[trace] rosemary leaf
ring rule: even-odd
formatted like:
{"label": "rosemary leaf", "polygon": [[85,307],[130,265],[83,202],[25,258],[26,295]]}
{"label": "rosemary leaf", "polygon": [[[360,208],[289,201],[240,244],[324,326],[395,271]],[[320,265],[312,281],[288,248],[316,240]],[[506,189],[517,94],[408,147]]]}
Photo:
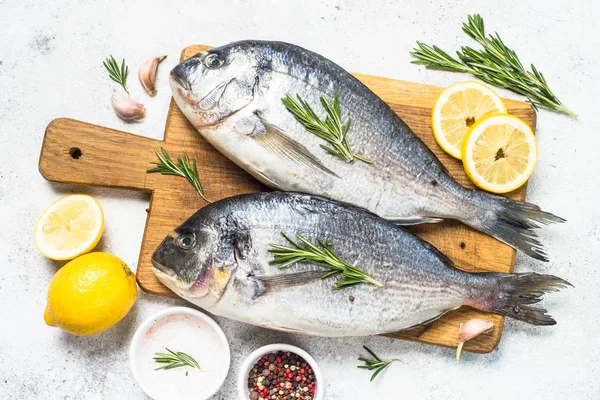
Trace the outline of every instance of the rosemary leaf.
{"label": "rosemary leaf", "polygon": [[456,72],[475,73],[472,69],[452,57],[437,46],[431,46],[417,41],[418,48],[409,53],[416,59],[410,62],[416,64],[424,65],[429,69],[443,70],[447,71]]}
{"label": "rosemary leaf", "polygon": [[351,149],[347,138],[347,134],[351,121],[350,119],[344,124],[341,118],[341,109],[337,92],[336,92],[332,103],[324,96],[320,96],[320,103],[325,110],[327,115],[324,121],[320,119],[309,104],[298,95],[296,95],[297,100],[288,94],[281,99],[286,108],[295,118],[299,122],[311,133],[328,142],[332,146],[320,145],[328,154],[333,155],[342,159],[347,162],[352,162],[355,158],[363,162],[371,164],[373,162],[364,157],[356,154]]}
{"label": "rosemary leaf", "polygon": [[157,167],[146,170],[147,173],[160,173],[164,175],[173,175],[182,177],[187,179],[206,202],[211,203],[204,195],[203,189],[199,177],[196,161],[194,158],[191,162],[186,152],[182,157],[177,157],[177,164],[173,161],[166,150],[162,146],[159,153],[156,149],[155,152],[160,162],[150,162]]}
{"label": "rosemary leaf", "polygon": [[166,348],[169,353],[160,352],[156,352],[153,360],[157,363],[166,365],[164,365],[156,368],[155,370],[167,370],[185,366],[188,366],[193,368],[200,369],[200,366],[194,358],[183,352],[176,352]]}
{"label": "rosemary leaf", "polygon": [[127,86],[127,80],[129,71],[124,59],[123,59],[120,68],[112,54],[102,63],[107,70],[111,79],[121,85],[129,96],[129,92]]}
{"label": "rosemary leaf", "polygon": [[280,234],[289,242],[291,246],[275,244],[271,244],[271,249],[267,250],[275,256],[269,263],[276,265],[281,269],[286,268],[296,263],[304,262],[309,263],[329,269],[321,278],[321,280],[333,275],[340,274],[341,276],[335,283],[332,290],[339,290],[352,286],[365,283],[369,283],[379,287],[384,285],[371,277],[363,271],[344,261],[331,249],[319,239],[316,239],[321,249],[299,234],[295,235],[298,240],[307,247],[303,247],[298,243],[295,242],[283,232]]}
{"label": "rosemary leaf", "polygon": [[484,21],[480,14],[468,15],[468,21],[462,26],[463,32],[484,48],[480,51],[464,45],[457,53],[458,60],[454,58],[436,46],[430,46],[417,41],[417,47],[410,53],[414,59],[411,63],[423,65],[429,69],[468,73],[494,86],[504,88],[527,97],[527,101],[535,108],[542,107],[572,116],[577,118],[577,114],[567,108],[550,89],[542,73],[532,64],[529,71],[525,68],[516,53],[504,43],[498,33],[486,35]]}
{"label": "rosemary leaf", "polygon": [[358,360],[363,362],[366,364],[357,366],[357,368],[371,370],[375,370],[370,379],[371,382],[385,369],[394,361],[400,361],[399,359],[383,360],[377,356],[374,352],[364,345],[363,347],[374,359],[370,359],[363,357],[359,357]]}

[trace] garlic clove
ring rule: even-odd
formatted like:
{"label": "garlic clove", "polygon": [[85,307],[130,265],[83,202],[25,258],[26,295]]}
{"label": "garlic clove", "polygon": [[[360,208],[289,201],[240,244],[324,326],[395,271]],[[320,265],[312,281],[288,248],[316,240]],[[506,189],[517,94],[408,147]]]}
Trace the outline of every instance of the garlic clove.
{"label": "garlic clove", "polygon": [[111,103],[113,108],[118,116],[124,120],[135,120],[144,117],[145,111],[144,105],[137,102],[119,92],[114,92],[111,98]]}
{"label": "garlic clove", "polygon": [[156,93],[156,88],[155,84],[156,78],[156,73],[159,65],[168,55],[162,55],[150,59],[143,63],[138,72],[138,77],[140,82],[144,88],[150,96],[154,96]]}
{"label": "garlic clove", "polygon": [[463,345],[467,341],[480,335],[481,334],[486,333],[492,330],[494,326],[492,322],[488,320],[476,318],[477,319],[472,319],[463,324],[462,322],[459,326],[459,344],[457,348],[456,356],[456,360],[459,360]]}

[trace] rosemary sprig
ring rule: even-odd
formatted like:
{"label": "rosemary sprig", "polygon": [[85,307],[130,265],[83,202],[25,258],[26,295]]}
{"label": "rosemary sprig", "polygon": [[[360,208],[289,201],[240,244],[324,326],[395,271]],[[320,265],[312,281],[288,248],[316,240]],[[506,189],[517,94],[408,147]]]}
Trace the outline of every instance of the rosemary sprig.
{"label": "rosemary sprig", "polygon": [[457,53],[458,60],[454,58],[436,46],[430,46],[417,41],[417,46],[410,54],[416,59],[411,63],[424,65],[429,69],[468,73],[494,86],[504,88],[527,97],[528,101],[535,108],[542,107],[572,116],[577,118],[577,114],[567,108],[550,89],[542,73],[532,63],[530,71],[526,70],[515,52],[504,43],[497,32],[493,35],[486,35],[483,18],[478,14],[468,16],[468,22],[463,23],[463,31],[483,47],[480,51],[464,45]]}
{"label": "rosemary sprig", "polygon": [[185,366],[188,366],[193,368],[200,369],[200,365],[198,364],[196,360],[187,354],[182,352],[176,352],[166,348],[169,353],[156,352],[153,360],[157,363],[166,364],[155,369],[156,370],[167,370]]}
{"label": "rosemary sprig", "polygon": [[374,352],[365,346],[362,347],[375,359],[369,359],[362,357],[357,358],[360,361],[362,361],[366,364],[357,366],[357,368],[372,370],[375,370],[371,377],[370,381],[372,382],[379,373],[389,366],[392,362],[396,361],[400,361],[399,359],[383,360],[378,357]]}
{"label": "rosemary sprig", "polygon": [[363,283],[370,283],[379,287],[384,285],[371,277],[363,271],[344,261],[319,239],[317,241],[321,247],[320,249],[305,238],[298,234],[295,235],[298,240],[308,247],[306,248],[302,247],[282,232],[281,234],[293,247],[276,244],[271,244],[272,249],[268,251],[274,255],[274,259],[269,261],[269,264],[277,264],[278,268],[286,268],[295,263],[306,262],[329,269],[320,279],[324,279],[328,277],[339,273],[343,277],[336,281],[332,290],[337,290]]}
{"label": "rosemary sprig", "polygon": [[348,162],[352,162],[355,158],[366,163],[373,163],[364,157],[356,154],[352,151],[348,142],[347,135],[351,122],[351,118],[344,124],[341,118],[341,112],[338,94],[336,91],[333,104],[324,96],[320,96],[320,101],[327,114],[325,121],[321,120],[316,114],[308,103],[302,99],[299,95],[296,95],[297,101],[288,94],[281,100],[289,112],[293,114],[297,121],[301,123],[307,131],[330,143],[331,147],[320,145],[327,153],[338,157]]}
{"label": "rosemary sprig", "polygon": [[129,96],[129,92],[127,87],[128,67],[125,63],[125,60],[123,59],[120,67],[112,55],[103,62],[104,66],[107,70],[111,79],[121,85],[126,92]]}
{"label": "rosemary sprig", "polygon": [[154,173],[158,172],[165,175],[173,175],[182,177],[187,179],[194,187],[203,199],[208,202],[211,203],[204,195],[203,189],[199,179],[199,175],[195,159],[190,160],[186,153],[181,157],[177,157],[177,164],[173,161],[165,149],[161,146],[161,152],[154,150],[159,160],[159,162],[150,162],[157,166],[147,170],[147,173]]}

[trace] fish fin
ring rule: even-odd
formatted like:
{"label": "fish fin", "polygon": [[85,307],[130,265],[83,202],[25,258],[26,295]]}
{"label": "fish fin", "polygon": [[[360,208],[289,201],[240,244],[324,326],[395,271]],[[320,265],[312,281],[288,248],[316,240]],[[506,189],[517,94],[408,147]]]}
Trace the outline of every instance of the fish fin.
{"label": "fish fin", "polygon": [[279,325],[274,324],[270,321],[267,321],[260,324],[260,327],[279,331],[288,333],[301,334],[311,334],[311,333],[301,330],[293,328],[286,327]]}
{"label": "fish fin", "polygon": [[458,308],[457,306],[456,308],[448,309],[441,312],[437,314],[429,319],[419,323],[403,329],[400,331],[404,331],[408,330],[427,325],[433,322],[438,319],[446,313],[455,309]]}
{"label": "fish fin", "polygon": [[[449,267],[454,267],[454,262],[432,244],[424,240],[417,236],[414,237],[419,240],[423,246],[425,248],[431,252],[445,265]],[[433,218],[428,218],[433,221],[429,222],[438,222],[442,219]],[[427,220],[427,218],[422,218],[422,220]],[[399,225],[393,221],[394,224]]]}
{"label": "fish fin", "polygon": [[435,154],[429,147],[425,145],[426,150],[430,155],[433,159],[435,164],[439,167],[442,172],[451,177],[453,176],[451,174],[447,167],[443,164]]}
{"label": "fish fin", "polygon": [[262,183],[271,188],[277,190],[283,191],[282,187],[264,174],[263,172],[257,170],[253,170],[251,173],[254,177]]}
{"label": "fish fin", "polygon": [[310,271],[291,273],[286,273],[274,275],[268,275],[260,276],[262,275],[253,276],[253,279],[258,283],[262,290],[257,293],[257,296],[276,292],[286,288],[304,285],[319,280],[323,276],[324,271]]}
{"label": "fish fin", "polygon": [[272,153],[298,163],[315,168],[337,177],[339,176],[322,164],[305,146],[291,138],[278,127],[268,122],[260,116],[256,115],[264,127],[264,134],[253,137],[262,144],[264,148]]}
{"label": "fish fin", "polygon": [[443,221],[442,218],[413,216],[415,217],[398,218],[390,217],[382,217],[388,220],[395,224],[400,226],[415,225],[425,223],[438,223]]}
{"label": "fish fin", "polygon": [[[419,143],[418,148],[427,154],[418,154],[425,159],[429,159],[431,162],[431,164],[435,164],[440,170],[443,173],[451,177],[452,176],[448,169],[439,159],[431,149],[415,134],[411,137],[413,141],[417,141]],[[414,148],[410,146],[406,146],[406,148]],[[410,127],[409,130],[410,132]]]}
{"label": "fish fin", "polygon": [[423,246],[425,248],[431,252],[445,265],[449,267],[454,267],[454,263],[451,259],[430,243],[418,237],[415,238],[419,239]]}
{"label": "fish fin", "polygon": [[554,292],[572,285],[567,281],[555,276],[535,273],[518,273],[514,274],[496,273],[481,273],[473,275],[480,281],[473,286],[465,304],[480,310],[499,314],[519,320],[534,325],[555,325],[556,321],[542,308],[530,306],[541,301],[545,293]]}
{"label": "fish fin", "polygon": [[566,222],[562,218],[541,210],[537,205],[525,202],[512,200],[505,197],[484,192],[476,191],[476,202],[486,206],[480,206],[475,210],[471,207],[465,209],[469,219],[456,217],[466,224],[495,238],[535,259],[543,261],[549,261],[542,245],[533,229],[549,224]]}

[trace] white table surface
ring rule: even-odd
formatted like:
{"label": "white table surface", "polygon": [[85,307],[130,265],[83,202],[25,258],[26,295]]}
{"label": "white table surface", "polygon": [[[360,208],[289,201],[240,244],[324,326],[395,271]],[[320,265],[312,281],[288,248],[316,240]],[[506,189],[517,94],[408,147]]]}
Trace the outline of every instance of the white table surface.
{"label": "white table surface", "polygon": [[[217,399],[235,399],[234,380],[243,358],[260,345],[281,341],[300,346],[316,357],[325,373],[327,399],[469,399],[474,398],[600,399],[599,273],[600,249],[600,115],[598,107],[600,88],[600,34],[597,2],[589,1],[362,1],[256,1],[106,1],[90,6],[78,1],[47,1],[0,0],[0,222],[0,399],[145,399],[129,372],[128,345],[138,324],[156,311],[186,302],[141,294],[129,315],[113,329],[93,337],[76,337],[46,326],[42,318],[47,286],[59,265],[42,257],[33,246],[32,230],[37,217],[53,200],[70,193],[90,193],[98,198],[106,214],[106,230],[99,249],[117,254],[135,269],[145,221],[149,194],[123,190],[98,189],[52,184],[43,179],[36,166],[45,126],[54,118],[66,116],[155,138],[162,137],[170,95],[165,77],[185,46],[192,44],[224,44],[231,41],[251,38],[290,41],[325,55],[349,70],[443,86],[469,78],[465,75],[432,71],[410,64],[409,52],[418,40],[452,50],[470,42],[459,29],[469,13],[481,12],[490,30],[500,30],[503,39],[517,50],[525,63],[534,61],[561,99],[580,115],[577,120],[542,110],[538,115],[539,162],[528,189],[528,199],[567,219],[568,223],[539,231],[551,261],[543,264],[518,255],[515,270],[556,274],[569,280],[576,287],[549,297],[544,303],[560,323],[553,327],[538,328],[507,320],[501,344],[494,352],[484,355],[464,354],[459,364],[454,360],[454,350],[379,337],[343,339],[312,338],[268,331],[216,317],[231,342],[233,367]],[[125,56],[131,68],[130,86],[133,97],[147,104],[147,118],[141,123],[125,124],[114,115],[109,102],[113,86],[101,64],[106,55]],[[137,81],[137,68],[146,58],[163,52],[170,55],[159,70],[158,95],[149,99]],[[355,368],[364,343],[384,357],[399,357],[405,362],[394,364],[373,383],[369,383],[369,373]],[[501,95],[518,98],[504,90]]]}

